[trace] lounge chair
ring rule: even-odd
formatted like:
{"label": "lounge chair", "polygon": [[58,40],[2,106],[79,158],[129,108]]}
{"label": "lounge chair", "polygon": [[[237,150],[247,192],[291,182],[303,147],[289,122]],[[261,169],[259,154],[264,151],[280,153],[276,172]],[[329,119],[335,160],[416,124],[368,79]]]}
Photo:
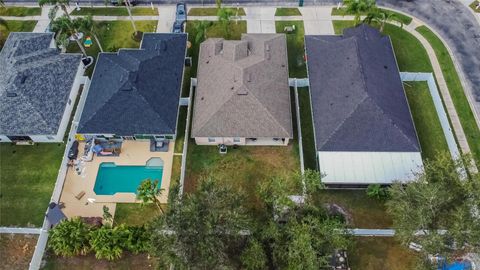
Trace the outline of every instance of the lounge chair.
{"label": "lounge chair", "polygon": [[85,195],[85,191],[82,191],[76,195],[75,197],[78,201],[79,200]]}

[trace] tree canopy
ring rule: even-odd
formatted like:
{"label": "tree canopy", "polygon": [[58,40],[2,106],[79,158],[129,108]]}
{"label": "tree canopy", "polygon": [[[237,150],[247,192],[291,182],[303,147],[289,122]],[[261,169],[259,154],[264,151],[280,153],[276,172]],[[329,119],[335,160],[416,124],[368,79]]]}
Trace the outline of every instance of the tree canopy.
{"label": "tree canopy", "polygon": [[[422,245],[424,254],[441,254],[447,257],[462,251],[478,251],[480,247],[480,175],[475,172],[469,172],[465,170],[464,164],[470,164],[471,160],[466,157],[454,161],[447,155],[441,155],[435,160],[425,162],[424,172],[416,174],[416,180],[406,185],[395,183],[389,190],[391,198],[387,203],[387,210],[392,216],[397,237],[407,246],[411,241]],[[421,232],[420,236],[417,232]]]}

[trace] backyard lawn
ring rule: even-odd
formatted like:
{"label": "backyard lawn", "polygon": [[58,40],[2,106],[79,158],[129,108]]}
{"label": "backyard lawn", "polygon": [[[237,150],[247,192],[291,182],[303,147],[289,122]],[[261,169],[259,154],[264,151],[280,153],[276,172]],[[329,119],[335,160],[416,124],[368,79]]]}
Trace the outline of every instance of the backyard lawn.
{"label": "backyard lawn", "polygon": [[[188,11],[188,15],[191,16],[217,16],[218,9],[216,8],[192,8]],[[238,12],[238,16],[245,16],[246,14],[243,8],[226,8],[230,10],[231,10],[233,15],[237,15],[237,11]]]}
{"label": "backyard lawn", "polygon": [[422,159],[429,159],[433,160],[440,153],[449,151],[447,143],[436,111],[434,105],[428,86],[426,82],[405,82],[404,86],[411,111],[419,139],[422,150]]}
{"label": "backyard lawn", "polygon": [[[82,15],[103,16],[129,16],[127,9],[124,7],[81,7],[80,11],[74,8],[70,15]],[[153,9],[149,7],[132,7],[132,16],[154,16],[158,15],[158,9],[156,8]]]}
{"label": "backyard lawn", "polygon": [[159,210],[154,204],[150,204],[142,206],[140,203],[117,203],[114,218],[114,223],[117,225],[121,224],[125,224],[131,226],[140,226],[149,222],[159,214]]}
{"label": "backyard lawn", "polygon": [[[410,24],[412,20],[412,18],[408,16],[397,12],[384,9],[379,9],[385,11],[390,14],[394,14],[395,17],[391,19],[400,22],[406,25]],[[342,8],[338,9],[337,8],[333,8],[331,14],[333,16],[341,16],[354,15],[353,13],[347,12],[346,8]],[[364,15],[368,15],[365,13],[361,14]]]}
{"label": "backyard lawn", "polygon": [[275,14],[275,16],[301,16],[301,14],[298,8],[277,8]]}
{"label": "backyard lawn", "polygon": [[41,227],[45,212],[48,206],[57,176],[64,150],[64,144],[50,143],[52,144],[36,144],[32,146],[17,146],[6,143],[0,143],[0,188],[1,192],[0,197],[0,224],[3,226],[32,226]]}
{"label": "backyard lawn", "polygon": [[430,30],[426,26],[421,26],[415,29],[424,36],[433,48],[439,62],[451,96],[458,114],[469,145],[475,160],[480,161],[480,131],[475,120],[473,113],[470,107],[466,96],[453,62],[447,49],[441,40]]}
{"label": "backyard lawn", "polygon": [[415,267],[418,263],[419,258],[415,252],[404,247],[393,238],[375,237],[356,237],[352,247],[350,249],[348,254],[349,258],[349,262],[351,269],[386,270],[384,269],[393,270],[398,270],[415,269]]}
{"label": "backyard lawn", "polygon": [[13,7],[7,7],[1,8],[0,6],[0,16],[14,16],[18,17],[31,16],[40,16],[41,14],[41,8],[37,7],[28,8],[26,7],[15,7],[11,6]]}
{"label": "backyard lawn", "polygon": [[30,32],[34,29],[37,22],[38,21],[24,21],[6,20],[7,28],[5,28],[5,26],[0,25],[0,49],[2,48],[10,32]]}
{"label": "backyard lawn", "polygon": [[383,202],[367,197],[365,190],[335,190],[325,190],[315,194],[315,201],[318,205],[322,205],[326,203],[335,204],[341,207],[350,215],[352,223],[348,225],[354,228],[390,228],[392,225],[392,220],[386,213],[386,209]]}

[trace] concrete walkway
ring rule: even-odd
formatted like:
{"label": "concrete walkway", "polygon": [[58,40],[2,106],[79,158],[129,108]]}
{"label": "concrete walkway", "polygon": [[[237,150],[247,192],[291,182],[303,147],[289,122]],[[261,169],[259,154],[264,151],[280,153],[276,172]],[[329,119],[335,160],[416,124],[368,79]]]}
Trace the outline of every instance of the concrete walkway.
{"label": "concrete walkway", "polygon": [[176,6],[170,5],[168,6],[159,6],[158,9],[158,13],[159,13],[157,26],[156,31],[158,33],[170,33],[172,30],[173,24],[175,20],[175,18]]}
{"label": "concrete walkway", "polygon": [[18,227],[20,228],[14,227],[0,227],[0,234],[40,234],[41,232],[41,228],[24,228]]}
{"label": "concrete walkway", "polygon": [[303,17],[305,34],[308,35],[334,35],[334,30],[332,22],[332,18],[331,13],[332,7],[328,6],[324,7],[316,6],[311,7],[303,7],[299,8],[300,11]]}
{"label": "concrete walkway", "polygon": [[245,9],[247,24],[247,33],[276,33],[275,20],[275,15],[276,7],[249,7]]}

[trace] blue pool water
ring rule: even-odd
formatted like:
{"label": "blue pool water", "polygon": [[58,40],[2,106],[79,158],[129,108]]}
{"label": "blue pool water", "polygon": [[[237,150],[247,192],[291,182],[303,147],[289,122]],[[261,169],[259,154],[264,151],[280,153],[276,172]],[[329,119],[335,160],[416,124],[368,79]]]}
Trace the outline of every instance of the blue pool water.
{"label": "blue pool water", "polygon": [[98,195],[112,195],[118,192],[136,193],[138,187],[141,182],[146,179],[159,180],[159,185],[160,187],[163,173],[163,166],[118,166],[114,163],[110,162],[105,162],[100,164],[94,188],[94,192]]}

